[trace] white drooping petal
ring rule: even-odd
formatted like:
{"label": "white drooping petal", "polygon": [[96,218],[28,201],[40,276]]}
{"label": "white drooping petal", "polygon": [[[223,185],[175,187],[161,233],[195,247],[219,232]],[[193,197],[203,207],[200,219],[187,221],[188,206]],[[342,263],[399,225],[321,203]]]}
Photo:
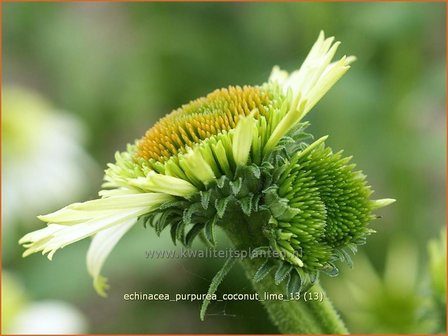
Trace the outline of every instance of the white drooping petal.
{"label": "white drooping petal", "polygon": [[372,199],[371,204],[372,209],[376,209],[380,208],[385,207],[397,201],[394,199],[386,198],[384,199],[373,200]]}
{"label": "white drooping petal", "polygon": [[171,196],[161,193],[140,193],[138,194],[131,194],[119,195],[88,201],[81,203],[74,203],[50,214],[39,216],[37,217],[42,221],[60,224],[77,224],[93,218],[101,217],[117,211],[142,207],[147,207],[151,208],[158,205],[173,198]]}
{"label": "white drooping petal", "polygon": [[135,219],[130,219],[118,225],[116,225],[97,233],[93,238],[87,253],[87,268],[90,274],[93,278],[94,287],[98,294],[104,297],[106,296],[106,291],[108,287],[106,280],[100,273],[103,265],[106,259],[120,239],[124,236],[135,223]]}
{"label": "white drooping petal", "polygon": [[270,153],[283,136],[296,124],[296,120],[300,120],[301,117],[304,113],[305,107],[307,103],[307,100],[302,100],[300,94],[294,98],[291,102],[289,110],[276,126],[273,131],[265,145],[264,149],[264,153],[266,154]]}
{"label": "white drooping petal", "polygon": [[285,94],[290,87],[296,96],[300,94],[303,99],[308,101],[305,114],[315,105],[318,101],[331,87],[349,68],[349,64],[355,60],[354,56],[342,57],[339,61],[332,63],[331,62],[340,44],[340,41],[333,43],[334,37],[325,39],[323,32],[320,32],[319,36],[300,68],[288,75],[286,71],[280,70],[278,66],[274,67],[269,80],[279,83]]}
{"label": "white drooping petal", "polygon": [[282,70],[277,65],[273,69],[269,81],[276,83],[280,86],[285,95],[292,91],[291,103],[289,111],[275,127],[268,141],[268,145],[263,152],[267,153],[272,150],[281,137],[285,135],[288,131],[300,122],[300,121],[345,73],[350,68],[349,64],[355,60],[355,56],[343,57],[338,61],[331,63],[336,52],[340,42],[333,43],[334,37],[326,38],[321,30],[318,38],[300,68],[290,74]]}
{"label": "white drooping petal", "polygon": [[189,182],[182,179],[171,176],[160,174],[152,171],[148,173],[147,178],[142,177],[135,179],[130,180],[129,183],[143,190],[151,192],[159,192],[175,196],[181,196],[179,197],[189,198],[193,194],[197,192],[198,190],[194,185]]}
{"label": "white drooping petal", "polygon": [[103,190],[99,191],[98,195],[103,198],[108,198],[106,197],[125,195],[135,194],[139,194],[142,192],[141,191],[134,189],[130,189],[125,187],[121,187],[119,188],[107,190]]}
{"label": "white drooping petal", "polygon": [[[53,226],[54,230],[49,230],[46,228],[31,233],[27,235],[20,240],[20,244],[25,244],[28,249],[24,252],[24,256],[41,251],[44,254],[48,253],[48,258],[51,260],[56,251],[68,245],[93,235],[100,231],[115,225],[118,225],[130,219],[136,219],[140,216],[148,212],[148,207],[140,207],[135,209],[114,211],[109,214],[102,217],[94,217],[85,222],[72,225],[50,224],[49,227]],[[43,230],[45,232],[38,232]]]}
{"label": "white drooping petal", "polygon": [[304,115],[308,113],[317,103],[330,89],[348,70],[350,67],[348,64],[347,58],[345,55],[342,59],[337,62],[328,65],[315,84],[309,89],[307,93],[307,98],[308,102],[305,108]]}
{"label": "white drooping petal", "polygon": [[249,115],[240,119],[234,133],[233,139],[232,150],[234,158],[236,164],[241,166],[246,164],[248,160],[250,151],[252,144],[254,132],[256,131],[256,121],[253,116]]}
{"label": "white drooping petal", "polygon": [[136,194],[113,196],[86,202],[73,204],[51,214],[39,217],[40,219],[49,223],[47,227],[27,234],[18,242],[24,245],[28,249],[24,252],[24,256],[37,252],[48,253],[48,258],[51,259],[54,253],[58,250],[68,245],[116,225],[120,225],[130,220],[135,220],[142,215],[151,212],[163,203],[174,198],[169,195],[157,193],[143,193],[141,194]]}
{"label": "white drooping petal", "polygon": [[19,240],[19,244],[21,244],[28,249],[23,253],[23,258],[31,254],[42,250],[43,246],[47,241],[51,239],[51,237],[66,226],[62,225],[54,224],[49,224],[48,226],[42,229],[30,232],[24,236]]}

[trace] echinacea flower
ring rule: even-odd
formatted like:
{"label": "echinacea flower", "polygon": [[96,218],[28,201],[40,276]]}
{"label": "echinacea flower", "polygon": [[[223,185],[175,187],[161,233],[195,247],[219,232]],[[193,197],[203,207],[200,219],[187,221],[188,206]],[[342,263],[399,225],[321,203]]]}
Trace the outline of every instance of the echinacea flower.
{"label": "echinacea flower", "polygon": [[225,228],[231,222],[236,223],[241,216],[260,215],[261,221],[253,226],[261,229],[254,233],[263,241],[258,247],[282,252],[280,258],[268,258],[258,273],[259,280],[275,265],[279,267],[275,277],[278,284],[288,277],[290,290],[297,290],[315,282],[320,270],[334,275],[336,259],[349,260],[345,248],[355,251],[356,245],[363,243],[370,231],[366,226],[373,217],[372,210],[393,202],[388,199],[373,201],[369,199],[371,192],[365,181],[365,176],[359,172],[339,153],[335,154],[323,144],[326,136],[308,145],[311,136],[303,131],[308,125],[301,120],[348,69],[354,57],[344,57],[331,63],[339,44],[321,33],[300,69],[289,74],[275,66],[268,81],[260,86],[231,87],[214,91],[205,97],[193,101],[168,114],[125,151],[115,155],[115,163],[109,164],[99,199],[70,205],[51,214],[38,217],[49,224],[46,228],[26,234],[20,241],[27,249],[24,256],[40,251],[51,259],[57,250],[84,238],[93,237],[87,256],[88,270],[93,277],[95,287],[101,295],[105,295],[106,283],[100,272],[105,259],[120,239],[138,220],[155,228],[157,233],[170,226],[173,242],[180,241],[188,247],[197,235],[214,245],[214,229],[216,225]]}
{"label": "echinacea flower", "polygon": [[57,300],[52,300],[36,301],[32,300],[20,278],[15,274],[3,269],[2,274],[2,334],[40,334],[44,335],[61,334],[76,334],[85,333],[87,329],[87,321],[84,315],[74,306],[65,302]]}

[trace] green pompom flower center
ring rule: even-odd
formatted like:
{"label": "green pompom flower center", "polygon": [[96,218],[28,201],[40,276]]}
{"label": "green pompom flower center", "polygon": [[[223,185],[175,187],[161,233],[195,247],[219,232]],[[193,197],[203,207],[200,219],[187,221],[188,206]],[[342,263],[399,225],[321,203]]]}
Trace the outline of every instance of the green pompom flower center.
{"label": "green pompom flower center", "polygon": [[[278,184],[284,185],[280,191],[280,195],[289,199],[291,206],[301,209],[304,205],[318,207],[313,197],[313,191],[318,191],[318,196],[324,207],[324,213],[326,222],[325,231],[326,242],[333,247],[338,247],[348,243],[362,236],[364,224],[371,220],[371,207],[369,198],[372,192],[365,180],[365,176],[360,171],[353,171],[355,164],[349,164],[350,157],[346,158],[342,157],[341,152],[333,154],[331,148],[322,145],[305,156],[298,154],[291,167],[282,177]],[[304,188],[310,189],[310,193],[303,193]],[[305,199],[297,195],[305,195]],[[310,213],[314,214],[314,208]]]}
{"label": "green pompom flower center", "polygon": [[369,198],[372,192],[365,180],[365,176],[359,171],[354,171],[355,165],[349,163],[350,157],[346,158],[342,157],[341,152],[334,154],[331,149],[320,144],[315,147],[311,146],[301,152],[296,153],[288,164],[279,166],[280,172],[273,174],[279,176],[273,187],[268,190],[265,200],[273,217],[270,222],[270,236],[275,238],[271,245],[279,251],[287,253],[286,260],[309,271],[327,270],[331,272],[338,272],[332,263],[336,258],[349,262],[345,248],[354,249],[365,241],[365,236],[371,232],[366,225],[375,217],[372,215],[373,203]]}

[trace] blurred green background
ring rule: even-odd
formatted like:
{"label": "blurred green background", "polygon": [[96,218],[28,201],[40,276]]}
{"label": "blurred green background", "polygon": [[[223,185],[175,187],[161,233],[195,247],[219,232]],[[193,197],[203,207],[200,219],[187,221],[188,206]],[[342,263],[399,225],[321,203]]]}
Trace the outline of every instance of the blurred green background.
{"label": "blurred green background", "polygon": [[[36,92],[48,102],[51,118],[67,117],[76,130],[70,149],[65,150],[64,141],[51,141],[56,153],[75,153],[65,166],[61,155],[46,156],[35,150],[36,160],[46,158],[44,166],[54,167],[51,178],[59,172],[58,193],[64,196],[64,203],[58,196],[47,202],[39,202],[47,192],[45,183],[33,189],[21,176],[43,181],[49,176],[28,158],[32,155],[13,146],[31,147],[58,125],[40,127],[25,116],[19,108],[10,113],[4,105],[3,119],[9,117],[12,130],[27,122],[31,127],[23,128],[24,140],[16,144],[18,138],[13,131],[3,132],[3,199],[11,202],[11,211],[3,207],[3,267],[10,276],[3,283],[3,304],[9,327],[13,329],[15,315],[34,303],[49,300],[63,301],[77,310],[83,319],[74,330],[93,333],[276,333],[260,304],[256,302],[231,302],[212,305],[205,322],[199,320],[199,302],[188,303],[128,301],[122,299],[125,292],[174,293],[204,293],[223,260],[145,260],[144,250],[172,247],[167,237],[157,238],[152,230],[137,227],[121,241],[107,262],[105,271],[112,287],[107,300],[97,297],[85,267],[87,240],[64,249],[50,262],[37,254],[23,260],[17,241],[24,233],[42,226],[35,215],[53,211],[68,202],[94,198],[101,185],[101,172],[116,150],[124,150],[126,144],[141,136],[157,119],[180,105],[220,87],[263,83],[276,63],[289,71],[298,68],[321,29],[343,42],[337,55],[352,54],[358,58],[349,72],[316,107],[309,117],[312,132],[316,137],[329,134],[328,144],[336,150],[343,149],[369,177],[377,198],[390,197],[397,199],[397,203],[381,211],[382,217],[371,225],[378,232],[371,237],[351,270],[341,266],[342,277],[322,280],[352,331],[359,333],[393,333],[440,332],[442,323],[433,317],[445,307],[434,305],[429,268],[428,240],[438,237],[445,220],[445,3],[189,3],[8,3],[3,5],[3,101],[7,87],[19,87]],[[239,269],[234,269],[220,287],[219,292],[251,292],[251,286]],[[65,168],[78,164],[76,178],[65,175]],[[14,199],[8,196],[17,188],[21,190]],[[79,187],[72,193],[67,186],[71,183]],[[446,259],[443,248],[439,254]]]}

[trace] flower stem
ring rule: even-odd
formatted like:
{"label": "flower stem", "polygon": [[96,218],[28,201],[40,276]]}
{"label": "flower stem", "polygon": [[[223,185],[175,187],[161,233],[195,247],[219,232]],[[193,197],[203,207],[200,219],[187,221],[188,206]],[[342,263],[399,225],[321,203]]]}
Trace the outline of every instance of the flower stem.
{"label": "flower stem", "polygon": [[[243,258],[241,262],[247,276],[252,282],[254,289],[258,292],[259,297],[269,314],[274,324],[278,327],[280,332],[284,334],[348,334],[347,329],[335,309],[319,283],[315,284],[309,291],[322,293],[323,301],[309,300],[305,301],[302,297],[298,300],[264,300],[265,293],[270,294],[285,295],[285,284],[276,285],[272,274],[270,274],[258,282],[253,281],[254,274],[264,261],[259,258]],[[255,213],[249,217],[236,219],[226,224],[224,228],[237,250],[246,250],[259,246],[266,245],[265,238],[261,234],[265,216]]]}

